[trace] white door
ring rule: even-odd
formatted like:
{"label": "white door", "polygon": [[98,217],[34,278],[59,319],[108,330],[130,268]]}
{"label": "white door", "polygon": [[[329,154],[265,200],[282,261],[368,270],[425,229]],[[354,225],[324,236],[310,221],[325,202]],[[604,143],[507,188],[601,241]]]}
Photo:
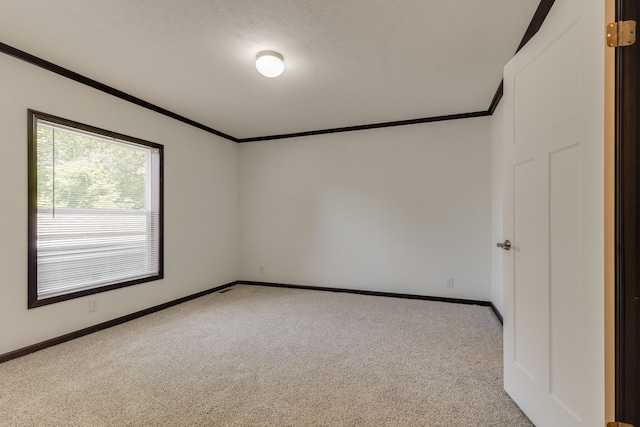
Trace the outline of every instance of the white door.
{"label": "white door", "polygon": [[504,238],[511,241],[513,249],[504,252],[504,363],[505,389],[538,427],[604,426],[604,216],[604,93],[604,2],[593,0],[557,0],[539,32],[505,67],[504,91]]}

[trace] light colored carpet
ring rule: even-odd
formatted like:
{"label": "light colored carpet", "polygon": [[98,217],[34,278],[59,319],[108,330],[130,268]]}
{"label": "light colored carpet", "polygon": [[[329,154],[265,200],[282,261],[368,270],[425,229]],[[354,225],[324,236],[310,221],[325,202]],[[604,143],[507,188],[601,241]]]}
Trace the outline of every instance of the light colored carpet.
{"label": "light colored carpet", "polygon": [[532,426],[502,389],[502,345],[501,326],[487,307],[315,291],[236,285],[229,292],[212,294],[184,304],[8,362],[0,365],[0,426],[510,426]]}

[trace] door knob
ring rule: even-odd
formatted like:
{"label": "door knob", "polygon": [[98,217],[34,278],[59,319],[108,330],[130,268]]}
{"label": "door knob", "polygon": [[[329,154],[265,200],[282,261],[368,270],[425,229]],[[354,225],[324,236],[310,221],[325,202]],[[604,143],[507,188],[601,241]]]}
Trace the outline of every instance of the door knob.
{"label": "door knob", "polygon": [[497,247],[501,248],[508,251],[509,250],[511,249],[511,242],[508,240],[506,240],[502,243],[497,243]]}

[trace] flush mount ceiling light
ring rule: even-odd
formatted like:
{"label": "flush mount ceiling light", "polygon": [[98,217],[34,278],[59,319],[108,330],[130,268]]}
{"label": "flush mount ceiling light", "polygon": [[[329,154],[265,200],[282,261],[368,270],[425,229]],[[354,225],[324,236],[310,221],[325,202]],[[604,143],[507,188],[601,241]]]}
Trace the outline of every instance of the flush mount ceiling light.
{"label": "flush mount ceiling light", "polygon": [[284,70],[284,66],[283,57],[280,53],[273,51],[262,51],[257,54],[256,59],[256,69],[263,75],[271,78],[279,76]]}

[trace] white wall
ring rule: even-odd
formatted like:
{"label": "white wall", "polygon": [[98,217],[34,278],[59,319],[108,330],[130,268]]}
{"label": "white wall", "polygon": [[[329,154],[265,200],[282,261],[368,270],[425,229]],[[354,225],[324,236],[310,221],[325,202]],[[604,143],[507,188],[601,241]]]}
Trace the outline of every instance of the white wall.
{"label": "white wall", "polygon": [[503,251],[497,248],[494,244],[504,241],[503,228],[503,187],[502,182],[503,168],[503,103],[500,102],[494,112],[491,119],[492,133],[492,162],[491,185],[492,213],[492,241],[493,245],[492,254],[491,293],[491,300],[496,308],[503,314]]}
{"label": "white wall", "polygon": [[[143,309],[233,281],[238,280],[238,148],[236,144],[92,89],[5,55],[0,55],[0,115],[2,122],[0,129],[0,240],[0,355],[11,351]],[[81,298],[28,310],[27,305],[27,108],[37,110],[113,131],[163,144],[165,148],[165,279],[94,295],[99,304],[99,312],[89,313],[88,297]]]}
{"label": "white wall", "polygon": [[[240,144],[241,191],[241,278],[250,280],[485,300],[491,300],[491,117],[478,118],[266,142]],[[454,288],[446,288],[446,277],[454,277]]]}

